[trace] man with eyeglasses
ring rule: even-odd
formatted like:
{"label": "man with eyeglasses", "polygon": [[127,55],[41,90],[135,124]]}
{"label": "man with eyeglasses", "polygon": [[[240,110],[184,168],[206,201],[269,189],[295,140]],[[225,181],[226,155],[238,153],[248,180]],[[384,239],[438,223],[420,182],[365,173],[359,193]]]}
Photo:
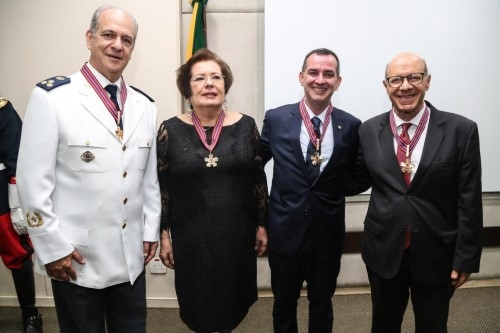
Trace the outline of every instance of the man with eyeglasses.
{"label": "man with eyeglasses", "polygon": [[401,326],[410,295],[415,318],[415,331],[419,333],[446,333],[450,299],[455,290],[467,281],[471,273],[478,272],[482,247],[482,212],[481,167],[478,129],[476,123],[459,115],[439,110],[423,98],[430,86],[431,76],[428,72],[426,62],[416,54],[404,53],[395,57],[387,66],[383,84],[392,103],[392,110],[364,122],[360,128],[358,154],[356,166],[347,182],[348,194],[355,194],[371,188],[371,196],[364,224],[364,236],[362,256],[366,265],[371,288],[373,310],[372,333],[384,333],[401,332]]}

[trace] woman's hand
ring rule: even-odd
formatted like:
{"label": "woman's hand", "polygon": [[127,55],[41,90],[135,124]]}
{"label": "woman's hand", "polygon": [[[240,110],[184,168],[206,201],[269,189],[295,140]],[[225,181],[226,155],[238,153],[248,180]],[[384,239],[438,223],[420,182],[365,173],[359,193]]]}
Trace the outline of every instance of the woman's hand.
{"label": "woman's hand", "polygon": [[169,232],[168,230],[163,230],[161,231],[160,240],[160,248],[159,257],[164,265],[171,269],[174,269],[174,258],[172,244]]}
{"label": "woman's hand", "polygon": [[259,256],[262,256],[267,250],[267,234],[266,230],[263,226],[259,226],[257,229],[256,236],[255,250]]}

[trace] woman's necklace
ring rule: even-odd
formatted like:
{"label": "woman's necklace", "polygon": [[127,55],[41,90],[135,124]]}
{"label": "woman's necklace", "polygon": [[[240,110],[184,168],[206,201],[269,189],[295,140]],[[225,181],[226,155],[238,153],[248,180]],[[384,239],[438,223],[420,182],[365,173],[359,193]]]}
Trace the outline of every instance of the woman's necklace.
{"label": "woman's necklace", "polygon": [[220,112],[217,118],[215,126],[212,133],[212,139],[210,144],[208,144],[207,139],[207,135],[205,130],[202,125],[200,120],[194,111],[191,114],[191,118],[197,134],[201,141],[205,147],[209,152],[208,157],[204,158],[207,167],[216,167],[219,159],[211,153],[217,144],[220,137],[221,132],[223,125],[225,114],[224,110]]}

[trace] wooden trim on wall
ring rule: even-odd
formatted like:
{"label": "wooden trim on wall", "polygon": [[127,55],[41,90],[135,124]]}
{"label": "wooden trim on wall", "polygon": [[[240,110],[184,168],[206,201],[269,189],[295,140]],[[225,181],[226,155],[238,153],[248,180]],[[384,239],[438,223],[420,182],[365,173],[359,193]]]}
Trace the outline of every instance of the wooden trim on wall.
{"label": "wooden trim on wall", "polygon": [[[363,231],[358,231],[356,232],[346,232],[345,238],[344,249],[344,254],[353,254],[362,252],[361,251]],[[491,227],[484,227],[483,232],[484,241],[483,248],[492,247],[500,247],[500,226],[495,226]]]}
{"label": "wooden trim on wall", "polygon": [[484,227],[483,232],[484,242],[484,246],[482,247],[500,247],[500,226],[495,226],[491,227]]}
{"label": "wooden trim on wall", "polygon": [[345,236],[344,245],[344,249],[343,253],[348,254],[361,253],[362,243],[362,238],[363,232],[361,231],[358,231],[354,232],[346,232]]}

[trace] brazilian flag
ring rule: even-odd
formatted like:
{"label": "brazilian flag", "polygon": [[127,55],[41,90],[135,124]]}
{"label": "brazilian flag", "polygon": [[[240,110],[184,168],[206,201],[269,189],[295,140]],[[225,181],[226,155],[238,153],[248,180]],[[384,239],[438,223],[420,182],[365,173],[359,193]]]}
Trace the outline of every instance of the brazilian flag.
{"label": "brazilian flag", "polygon": [[191,0],[189,1],[193,8],[193,12],[190,24],[188,39],[187,44],[186,61],[199,49],[207,46],[206,39],[206,11],[205,11],[207,0]]}

